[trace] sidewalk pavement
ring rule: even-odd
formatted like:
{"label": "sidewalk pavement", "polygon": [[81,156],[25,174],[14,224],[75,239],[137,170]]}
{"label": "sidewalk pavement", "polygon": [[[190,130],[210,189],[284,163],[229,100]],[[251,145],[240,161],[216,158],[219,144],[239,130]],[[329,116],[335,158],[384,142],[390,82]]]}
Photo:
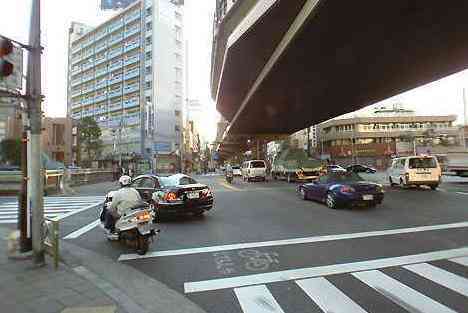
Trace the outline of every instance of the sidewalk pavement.
{"label": "sidewalk pavement", "polygon": [[50,258],[45,266],[38,268],[34,267],[31,259],[8,259],[7,254],[7,237],[11,231],[11,228],[0,227],[0,307],[2,312],[35,313],[112,313],[131,313],[124,310],[95,285],[79,276],[68,267],[61,263],[56,271]]}

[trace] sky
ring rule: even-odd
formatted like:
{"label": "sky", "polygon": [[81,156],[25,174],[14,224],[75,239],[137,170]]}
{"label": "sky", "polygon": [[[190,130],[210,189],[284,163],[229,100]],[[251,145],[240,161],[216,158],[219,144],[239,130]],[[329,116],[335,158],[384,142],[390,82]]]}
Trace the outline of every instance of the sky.
{"label": "sky", "polygon": [[[67,53],[67,31],[72,21],[77,21],[92,25],[97,25],[116,13],[99,11],[99,0],[42,0],[42,40],[45,47],[43,71],[43,87],[46,98],[45,106],[46,114],[50,116],[64,116],[66,112]],[[215,109],[215,105],[210,96],[210,75],[212,22],[215,0],[185,0],[185,38],[188,42],[189,48],[189,78],[188,95],[190,99],[197,99],[202,103],[205,117],[203,123],[199,123],[200,132],[205,139],[210,141],[214,139],[216,134],[216,123],[219,117]],[[462,72],[386,100],[382,103],[399,102],[424,114],[456,114],[460,116],[458,122],[462,123],[463,108],[462,89],[468,86],[468,69]],[[0,34],[25,42],[28,38],[29,16],[31,0],[21,0],[9,1],[1,0],[2,4],[2,12],[14,12],[8,15],[3,14],[0,20]]]}

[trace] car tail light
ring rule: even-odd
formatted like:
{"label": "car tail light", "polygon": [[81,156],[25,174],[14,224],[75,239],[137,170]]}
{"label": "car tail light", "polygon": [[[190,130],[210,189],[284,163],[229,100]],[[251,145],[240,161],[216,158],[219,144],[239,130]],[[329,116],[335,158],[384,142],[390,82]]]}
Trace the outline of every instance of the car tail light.
{"label": "car tail light", "polygon": [[165,201],[169,202],[173,201],[177,201],[178,199],[177,194],[174,192],[169,192],[165,194],[164,199]]}
{"label": "car tail light", "polygon": [[406,183],[408,183],[410,179],[410,177],[409,173],[406,173],[405,175]]}
{"label": "car tail light", "polygon": [[343,193],[351,193],[355,192],[355,189],[350,186],[347,186],[345,185],[341,187],[340,191]]}

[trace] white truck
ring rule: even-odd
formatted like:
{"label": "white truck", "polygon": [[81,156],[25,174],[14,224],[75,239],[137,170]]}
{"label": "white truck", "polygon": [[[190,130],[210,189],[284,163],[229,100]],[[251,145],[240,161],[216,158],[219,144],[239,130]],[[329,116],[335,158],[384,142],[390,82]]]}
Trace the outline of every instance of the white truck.
{"label": "white truck", "polygon": [[445,155],[444,166],[444,167],[447,172],[451,172],[456,174],[458,176],[464,177],[468,177],[468,152],[449,152]]}

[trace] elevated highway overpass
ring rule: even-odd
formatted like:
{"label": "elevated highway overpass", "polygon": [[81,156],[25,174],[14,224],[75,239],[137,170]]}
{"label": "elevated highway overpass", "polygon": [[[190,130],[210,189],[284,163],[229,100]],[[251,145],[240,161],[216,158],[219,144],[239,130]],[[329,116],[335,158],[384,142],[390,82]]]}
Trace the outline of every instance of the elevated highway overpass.
{"label": "elevated highway overpass", "polygon": [[218,110],[230,123],[224,135],[226,139],[241,135],[288,134],[339,115],[352,111],[459,71],[468,67],[468,21],[466,17],[468,2],[456,0],[448,2],[431,0],[393,1],[270,0],[248,1],[239,0],[231,9],[245,14],[230,13],[216,20],[217,29],[222,29],[229,22],[231,31],[215,32],[214,49],[212,69],[212,91]]}

